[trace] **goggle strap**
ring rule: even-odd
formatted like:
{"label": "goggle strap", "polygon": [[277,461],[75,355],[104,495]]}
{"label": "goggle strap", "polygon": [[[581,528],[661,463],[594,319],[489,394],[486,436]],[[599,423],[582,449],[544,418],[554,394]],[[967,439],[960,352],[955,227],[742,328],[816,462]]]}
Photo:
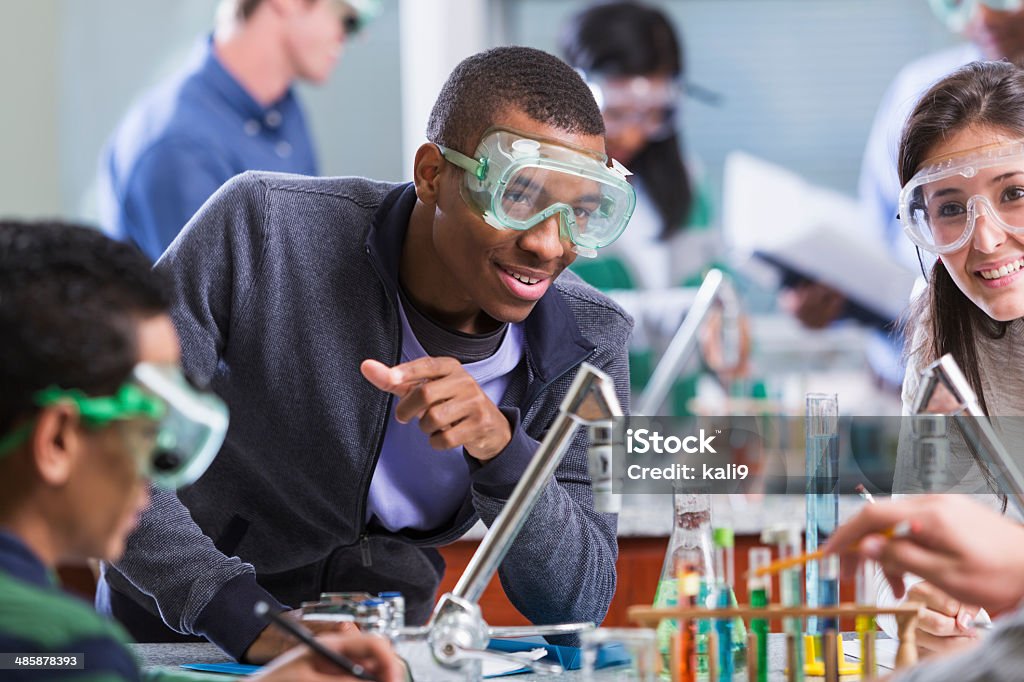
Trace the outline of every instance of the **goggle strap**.
{"label": "goggle strap", "polygon": [[[118,419],[142,416],[158,420],[164,415],[165,407],[162,402],[143,393],[139,388],[126,383],[114,397],[90,397],[77,389],[66,390],[56,386],[51,386],[36,393],[33,400],[38,407],[44,408],[69,401],[75,404],[80,417],[85,425],[98,428]],[[27,439],[35,425],[34,419],[0,438],[0,458],[10,453]]]}
{"label": "goggle strap", "polygon": [[11,453],[19,446],[28,439],[35,425],[35,420],[33,419],[0,438],[0,459]]}
{"label": "goggle strap", "polygon": [[475,160],[455,150],[445,147],[441,145],[437,145],[445,159],[457,166],[472,174],[477,180],[482,181],[486,179],[488,172],[488,161],[486,157]]}
{"label": "goggle strap", "polygon": [[139,388],[131,384],[124,384],[115,396],[93,397],[88,396],[78,389],[66,390],[56,386],[49,387],[38,392],[35,397],[36,404],[40,407],[49,407],[64,401],[70,401],[75,404],[83,421],[100,428],[113,420],[138,417],[146,417],[157,420],[162,417],[166,409],[164,404],[157,398],[147,395]]}

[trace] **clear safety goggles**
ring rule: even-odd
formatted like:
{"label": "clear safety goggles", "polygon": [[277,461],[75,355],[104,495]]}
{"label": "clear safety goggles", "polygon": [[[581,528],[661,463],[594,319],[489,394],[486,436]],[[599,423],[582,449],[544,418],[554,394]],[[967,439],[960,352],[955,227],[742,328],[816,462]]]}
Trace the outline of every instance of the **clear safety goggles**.
{"label": "clear safety goggles", "polygon": [[[218,452],[227,432],[228,420],[227,408],[217,395],[196,389],[185,377],[177,366],[140,363],[134,368],[130,379],[112,396],[88,396],[79,390],[50,387],[35,395],[35,404],[40,408],[66,402],[75,404],[84,427],[97,429],[116,424],[128,449],[136,458],[140,473],[162,488],[175,489],[192,483],[203,474]],[[0,439],[0,459],[29,438],[34,427],[34,420]]]}
{"label": "clear safety goggles", "polygon": [[925,250],[938,254],[954,253],[970,242],[979,215],[984,212],[987,219],[1007,233],[1024,234],[1024,139],[1011,142],[986,146],[949,157],[926,162],[903,188],[900,195],[900,220],[906,233],[915,244]]}
{"label": "clear safety goggles", "polygon": [[460,191],[467,204],[481,213],[484,221],[497,229],[527,230],[554,215],[559,215],[562,237],[571,240],[577,254],[588,257],[596,257],[596,250],[614,242],[626,228],[635,206],[635,192],[625,178],[631,173],[618,163],[601,154],[502,128],[492,128],[485,133],[472,159],[452,149],[438,145],[445,159],[465,171]]}
{"label": "clear safety goggles", "polygon": [[949,29],[955,32],[960,32],[966,27],[979,4],[984,5],[993,10],[1011,12],[1019,10],[1024,6],[1024,0],[928,0],[935,15],[946,24]]}
{"label": "clear safety goggles", "polygon": [[591,77],[587,82],[602,113],[608,137],[616,137],[632,127],[641,130],[648,140],[666,139],[674,130],[673,121],[682,99],[683,89],[677,81],[663,78],[651,78],[643,76],[626,77]]}
{"label": "clear safety goggles", "polygon": [[347,36],[354,36],[363,30],[381,11],[381,5],[380,0],[330,0],[332,8],[338,16]]}

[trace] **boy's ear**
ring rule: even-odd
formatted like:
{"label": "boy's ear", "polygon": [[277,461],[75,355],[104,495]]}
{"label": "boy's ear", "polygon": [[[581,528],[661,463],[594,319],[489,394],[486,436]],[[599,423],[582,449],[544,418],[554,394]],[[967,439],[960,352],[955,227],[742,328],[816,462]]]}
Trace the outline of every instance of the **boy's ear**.
{"label": "boy's ear", "polygon": [[446,162],[437,145],[429,142],[421,145],[417,150],[414,160],[414,184],[418,200],[426,204],[436,204],[443,168]]}
{"label": "boy's ear", "polygon": [[85,444],[79,430],[80,418],[76,408],[69,404],[57,404],[43,409],[39,414],[31,437],[32,457],[37,471],[41,479],[50,486],[59,487],[65,485],[70,478],[74,466]]}

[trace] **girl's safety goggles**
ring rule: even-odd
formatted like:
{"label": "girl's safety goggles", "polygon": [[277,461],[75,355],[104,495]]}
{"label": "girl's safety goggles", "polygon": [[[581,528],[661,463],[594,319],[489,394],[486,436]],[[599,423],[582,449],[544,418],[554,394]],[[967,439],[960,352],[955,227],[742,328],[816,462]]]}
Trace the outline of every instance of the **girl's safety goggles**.
{"label": "girl's safety goggles", "polygon": [[614,242],[626,228],[635,206],[635,192],[625,178],[631,173],[620,164],[604,155],[504,128],[492,128],[485,132],[472,158],[452,149],[437,145],[445,159],[465,171],[460,191],[467,204],[481,213],[484,221],[497,229],[527,230],[554,215],[559,215],[561,234],[571,240],[577,253],[587,257],[596,257],[596,250]]}
{"label": "girl's safety goggles", "polygon": [[981,4],[993,10],[1011,12],[1019,10],[1024,6],[1024,0],[928,0],[936,16],[946,24],[949,29],[955,32],[960,32],[966,27],[978,5]]}
{"label": "girl's safety goggles", "polygon": [[[89,396],[77,389],[64,389],[56,386],[45,389],[36,394],[34,402],[40,408],[68,402],[76,406],[83,425],[96,430],[117,423],[128,448],[137,459],[140,473],[162,487],[174,489],[190,484],[203,474],[218,452],[227,432],[228,418],[226,406],[215,394],[198,390],[185,377],[177,366],[140,363],[134,368],[130,379],[112,396]],[[32,421],[0,438],[0,458],[12,451],[29,437],[35,425]]]}
{"label": "girl's safety goggles", "polygon": [[1008,233],[1024,234],[1024,139],[985,146],[954,155],[926,162],[901,190],[899,219],[908,237],[920,248],[938,254],[954,253],[969,243],[980,215]]}
{"label": "girl's safety goggles", "polygon": [[601,110],[608,137],[615,137],[630,128],[636,128],[642,131],[646,139],[653,141],[667,138],[674,131],[674,118],[682,98],[683,90],[677,79],[651,78],[643,76],[601,77],[587,77],[587,82]]}

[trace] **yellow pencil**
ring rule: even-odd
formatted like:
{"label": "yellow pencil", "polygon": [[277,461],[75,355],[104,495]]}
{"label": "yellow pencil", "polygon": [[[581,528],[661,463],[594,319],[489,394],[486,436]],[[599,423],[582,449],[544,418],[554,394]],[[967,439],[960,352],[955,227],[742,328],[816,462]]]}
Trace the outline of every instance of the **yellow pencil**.
{"label": "yellow pencil", "polygon": [[[822,550],[817,551],[779,560],[748,573],[748,575],[760,576],[772,574],[792,567],[823,558],[827,554]],[[911,521],[903,521],[880,534],[887,538],[904,537],[910,535],[913,529]]]}

